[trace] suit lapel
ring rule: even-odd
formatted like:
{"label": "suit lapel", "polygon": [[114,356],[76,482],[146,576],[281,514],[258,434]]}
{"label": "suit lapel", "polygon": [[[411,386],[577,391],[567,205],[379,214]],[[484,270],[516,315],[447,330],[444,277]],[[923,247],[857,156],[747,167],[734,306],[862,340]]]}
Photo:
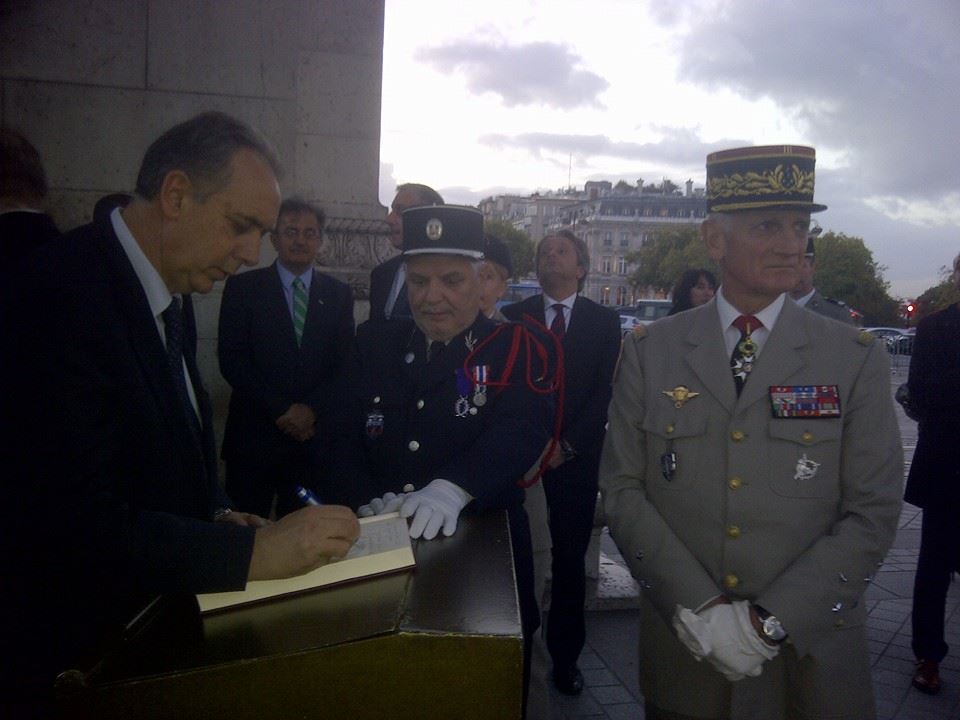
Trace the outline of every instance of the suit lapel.
{"label": "suit lapel", "polygon": [[735,387],[726,352],[718,315],[715,305],[712,301],[701,308],[690,311],[692,318],[692,324],[685,340],[692,348],[686,356],[687,364],[700,380],[705,388],[729,413],[733,412],[737,400]]}
{"label": "suit lapel", "polygon": [[182,437],[182,447],[193,447],[198,453],[202,453],[200,441],[190,428],[182,409],[167,360],[166,350],[164,346],[144,291],[134,270],[113,231],[108,219],[101,227],[101,235],[105,241],[107,261],[112,264],[117,282],[115,288],[117,305],[125,317],[131,340],[133,352],[141,369],[142,378],[150,390],[168,425],[175,427]]}
{"label": "suit lapel", "polygon": [[798,349],[807,343],[807,336],[802,320],[805,311],[787,298],[774,327],[755,363],[754,368],[739,397],[738,409],[743,409],[754,403],[767,397],[770,386],[782,383],[802,367],[802,360]]}

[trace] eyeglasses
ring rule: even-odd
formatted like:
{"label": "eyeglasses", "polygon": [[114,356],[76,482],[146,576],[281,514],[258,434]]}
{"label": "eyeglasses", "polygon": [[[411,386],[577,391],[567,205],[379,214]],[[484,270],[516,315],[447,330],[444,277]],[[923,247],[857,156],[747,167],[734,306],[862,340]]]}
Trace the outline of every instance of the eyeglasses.
{"label": "eyeglasses", "polygon": [[315,228],[309,227],[302,230],[294,226],[287,226],[280,233],[286,238],[292,240],[301,237],[306,240],[314,240],[320,237],[320,231]]}

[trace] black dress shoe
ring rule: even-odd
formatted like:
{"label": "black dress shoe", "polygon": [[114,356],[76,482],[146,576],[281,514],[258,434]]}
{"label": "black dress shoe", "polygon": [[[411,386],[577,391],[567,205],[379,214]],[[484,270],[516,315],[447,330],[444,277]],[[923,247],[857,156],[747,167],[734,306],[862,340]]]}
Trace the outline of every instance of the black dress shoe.
{"label": "black dress shoe", "polygon": [[937,694],[941,688],[938,663],[931,660],[919,659],[916,664],[917,669],[912,682],[913,687],[927,694]]}
{"label": "black dress shoe", "polygon": [[584,682],[583,676],[579,668],[575,665],[564,667],[555,667],[553,673],[553,680],[558,690],[565,695],[573,696],[577,696],[582,693]]}

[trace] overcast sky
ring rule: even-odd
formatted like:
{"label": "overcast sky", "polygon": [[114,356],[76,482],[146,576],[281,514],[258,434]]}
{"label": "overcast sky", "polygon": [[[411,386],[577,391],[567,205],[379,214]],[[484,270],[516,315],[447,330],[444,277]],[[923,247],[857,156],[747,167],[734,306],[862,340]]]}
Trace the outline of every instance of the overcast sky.
{"label": "overcast sky", "polygon": [[491,194],[554,189],[595,179],[659,182],[665,176],[681,186],[688,178],[703,187],[705,155],[713,150],[755,144],[810,144],[818,149],[816,198],[830,208],[816,217],[824,228],[864,238],[896,296],[912,297],[933,284],[960,249],[960,6],[956,0],[805,0],[801,1],[697,0],[669,3],[634,0],[485,0],[482,4],[427,0],[386,0],[380,198],[388,206],[397,182],[422,182],[437,188],[448,202],[472,204]]}

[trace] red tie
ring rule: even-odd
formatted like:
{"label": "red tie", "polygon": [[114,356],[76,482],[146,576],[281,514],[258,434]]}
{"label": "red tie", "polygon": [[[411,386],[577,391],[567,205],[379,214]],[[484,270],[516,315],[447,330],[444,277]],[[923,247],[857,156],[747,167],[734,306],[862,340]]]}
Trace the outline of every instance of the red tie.
{"label": "red tie", "polygon": [[564,314],[564,305],[561,303],[556,303],[552,306],[555,311],[555,316],[550,327],[551,333],[555,335],[558,339],[562,339],[564,337],[566,330],[566,324]]}

